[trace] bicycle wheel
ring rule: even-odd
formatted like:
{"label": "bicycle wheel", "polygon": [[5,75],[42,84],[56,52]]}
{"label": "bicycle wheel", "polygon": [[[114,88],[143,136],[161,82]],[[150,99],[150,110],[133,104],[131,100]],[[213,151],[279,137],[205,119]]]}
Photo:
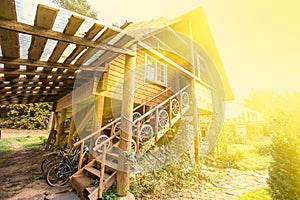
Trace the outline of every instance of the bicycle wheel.
{"label": "bicycle wheel", "polygon": [[53,187],[58,186],[62,186],[66,184],[69,180],[69,178],[73,173],[72,169],[71,168],[68,164],[64,163],[57,163],[51,167],[47,173],[46,178],[46,180],[47,184]]}
{"label": "bicycle wheel", "polygon": [[59,153],[52,153],[54,154],[49,154],[49,155],[45,157],[41,164],[41,170],[43,173],[47,173],[50,168],[55,164],[63,160],[63,156]]}

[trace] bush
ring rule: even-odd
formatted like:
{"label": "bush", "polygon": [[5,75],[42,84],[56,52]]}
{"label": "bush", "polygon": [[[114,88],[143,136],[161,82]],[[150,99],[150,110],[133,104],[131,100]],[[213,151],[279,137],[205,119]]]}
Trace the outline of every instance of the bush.
{"label": "bush", "polygon": [[30,130],[46,129],[48,123],[49,117],[50,116],[51,104],[47,103],[36,103],[32,104],[18,104],[5,106],[5,105],[0,106],[0,127],[2,128],[21,129],[32,129]]}
{"label": "bush", "polygon": [[283,200],[291,200],[300,199],[300,135],[284,134],[281,133],[272,137],[271,152],[272,160],[270,164],[269,171],[269,176],[268,183],[271,190],[271,194],[273,199]]}
{"label": "bush", "polygon": [[227,168],[234,168],[239,169],[240,167],[239,163],[243,160],[244,156],[244,153],[241,151],[234,151],[236,152],[231,152],[223,153],[223,154],[218,156],[217,161],[222,162],[218,164],[218,167]]}

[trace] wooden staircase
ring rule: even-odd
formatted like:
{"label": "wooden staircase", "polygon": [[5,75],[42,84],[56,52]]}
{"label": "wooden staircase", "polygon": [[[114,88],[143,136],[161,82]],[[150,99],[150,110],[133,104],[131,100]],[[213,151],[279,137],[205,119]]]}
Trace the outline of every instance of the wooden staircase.
{"label": "wooden staircase", "polygon": [[[168,150],[151,152],[149,150],[156,141],[165,134],[168,130],[182,119],[184,118],[184,114],[188,113],[190,106],[181,107],[180,112],[172,117],[171,110],[171,100],[180,96],[182,92],[188,88],[186,87],[179,92],[168,98],[134,121],[133,126],[137,122],[144,121],[144,125],[137,124],[135,127],[137,133],[145,125],[149,127],[154,115],[156,116],[156,120],[154,120],[154,128],[155,132],[147,142],[141,141],[138,134],[133,137],[136,141],[138,152],[147,152],[147,155],[143,158],[138,158],[136,152],[129,152],[123,153],[118,146],[119,142],[112,143],[117,139],[116,135],[113,135],[102,143],[97,145],[92,150],[97,153],[97,157],[93,154],[95,158],[71,177],[71,181],[81,199],[89,199],[94,200],[99,198],[97,197],[102,197],[102,192],[107,189],[109,189],[116,180],[117,171],[125,171],[130,172],[133,176],[137,171],[146,170],[157,163],[161,165],[167,162],[162,157],[170,158]],[[166,106],[170,106],[169,109],[170,116],[167,123],[160,127],[156,127],[159,123],[157,118],[159,111]],[[99,179],[99,186],[92,185],[91,181],[96,179]],[[77,143],[79,144],[84,145],[85,138]],[[143,167],[139,166],[139,162],[146,164]],[[110,124],[113,126],[119,120],[116,120]],[[123,160],[126,164],[119,164],[120,160]],[[109,127],[106,124],[102,129]],[[91,134],[92,135],[101,131],[101,130]],[[112,145],[108,145],[110,141]],[[101,147],[101,151],[97,152]],[[123,155],[123,159],[119,157]]]}
{"label": "wooden staircase", "polygon": [[[94,159],[90,162],[71,177],[72,184],[75,189],[79,195],[81,199],[92,199],[90,200],[98,199],[99,187],[95,185],[92,185],[92,180],[97,180],[101,179],[101,163],[95,159]],[[116,180],[116,175],[117,171],[107,165],[106,164],[104,171],[102,182],[103,186],[103,190],[105,190],[111,187]]]}

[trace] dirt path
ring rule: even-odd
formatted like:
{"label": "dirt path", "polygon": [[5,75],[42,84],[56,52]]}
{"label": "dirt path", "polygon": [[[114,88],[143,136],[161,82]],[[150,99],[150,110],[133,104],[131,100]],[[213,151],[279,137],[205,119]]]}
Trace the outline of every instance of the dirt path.
{"label": "dirt path", "polygon": [[[264,187],[268,184],[266,183],[267,175],[267,169],[252,171],[246,171],[228,168],[224,169],[203,166],[200,172],[203,178],[199,179],[187,184],[179,190],[175,190],[172,188],[160,188],[156,194],[146,195],[141,199],[182,199],[221,200],[227,200],[234,199],[245,192],[254,189]],[[53,189],[46,184],[44,177],[40,169],[40,164],[42,160],[43,150],[41,149],[22,149],[15,145],[15,150],[7,159],[0,163],[0,199],[8,199],[12,200],[21,199],[44,199],[44,194],[49,194]],[[70,187],[66,186],[65,188],[59,188],[59,190],[70,190]]]}
{"label": "dirt path", "polygon": [[13,196],[17,194],[18,195],[10,199],[14,199],[30,197],[37,194],[44,192],[48,187],[44,180],[43,176],[40,169],[40,162],[42,154],[42,150],[33,149],[35,150],[22,149],[17,150],[10,156],[4,161],[0,165],[0,199],[8,199]]}
{"label": "dirt path", "polygon": [[12,138],[19,137],[36,136],[46,136],[46,137],[48,136],[48,132],[45,130],[15,130],[5,129],[1,129],[1,138]]}

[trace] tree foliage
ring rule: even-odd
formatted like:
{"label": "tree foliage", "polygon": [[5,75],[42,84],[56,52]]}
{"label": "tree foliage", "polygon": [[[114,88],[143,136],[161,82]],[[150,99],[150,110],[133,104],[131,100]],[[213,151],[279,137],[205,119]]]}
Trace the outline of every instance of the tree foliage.
{"label": "tree foliage", "polygon": [[269,177],[268,182],[273,199],[287,200],[300,199],[300,125],[299,121],[300,117],[300,92],[287,93],[283,94],[279,94],[269,91],[252,91],[249,97],[245,100],[245,104],[249,107],[254,109],[262,113],[269,124],[269,128],[272,132],[271,154],[272,158],[269,169]]}
{"label": "tree foliage", "polygon": [[36,103],[32,104],[21,104],[7,105],[9,106],[4,105],[0,106],[0,127],[4,128],[21,129],[30,129],[34,130],[41,129],[46,129],[48,122],[50,114],[51,109],[51,105],[48,103]]}
{"label": "tree foliage", "polygon": [[91,9],[91,7],[90,3],[87,2],[87,0],[53,0],[54,3],[63,8],[76,12],[85,16],[87,16],[94,19],[97,19],[97,13]]}

